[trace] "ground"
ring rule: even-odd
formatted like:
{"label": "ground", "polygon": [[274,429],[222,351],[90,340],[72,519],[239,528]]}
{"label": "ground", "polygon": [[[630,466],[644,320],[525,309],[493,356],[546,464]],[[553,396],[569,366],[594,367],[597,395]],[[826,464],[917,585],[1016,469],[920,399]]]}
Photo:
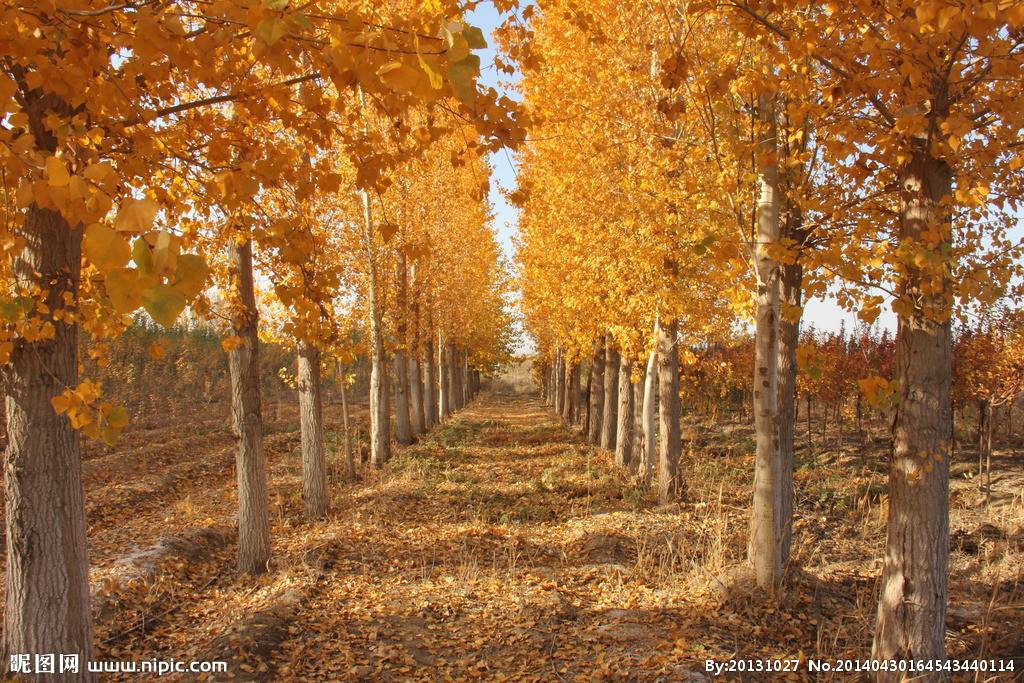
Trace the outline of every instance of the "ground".
{"label": "ground", "polygon": [[[751,431],[741,422],[713,427],[691,420],[683,431],[688,445],[681,467],[687,487],[680,503],[662,507],[611,463],[611,455],[585,444],[532,396],[488,392],[416,446],[400,449],[384,474],[367,471],[359,482],[345,481],[339,445],[340,413],[335,405],[327,410],[333,513],[321,523],[304,521],[295,409],[278,407],[267,416],[274,554],[266,575],[254,578],[235,573],[233,442],[226,420],[212,409],[201,419],[136,425],[115,449],[92,448],[85,465],[94,608],[100,657],[111,659],[229,660],[235,680],[347,680],[706,681],[705,660],[869,656],[884,529],[884,461],[861,458],[866,446],[801,451],[798,458],[795,545],[786,592],[777,601],[766,601],[748,584],[743,566],[752,464]],[[948,647],[952,658],[1017,658],[1015,678],[1024,680],[1024,614],[1021,597],[1024,504],[1019,457],[997,458],[994,498],[987,509],[964,473],[971,466],[967,456],[954,469],[952,526],[954,533]],[[810,677],[803,662],[793,680],[852,680],[850,674]],[[963,680],[1015,680],[1005,673]],[[767,676],[733,675],[731,680],[768,680]]]}

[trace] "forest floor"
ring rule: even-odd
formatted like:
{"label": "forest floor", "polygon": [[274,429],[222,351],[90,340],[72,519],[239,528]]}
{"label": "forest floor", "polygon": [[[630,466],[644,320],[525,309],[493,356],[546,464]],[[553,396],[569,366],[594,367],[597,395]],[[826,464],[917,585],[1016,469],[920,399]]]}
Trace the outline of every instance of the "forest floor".
{"label": "forest floor", "polygon": [[[768,604],[751,588],[743,568],[752,471],[752,433],[747,425],[686,425],[687,450],[680,467],[687,486],[680,503],[662,507],[611,463],[611,455],[587,445],[531,397],[487,393],[416,445],[398,450],[385,472],[366,471],[359,482],[345,481],[338,408],[327,408],[333,514],[319,523],[305,522],[301,497],[301,466],[294,410],[267,415],[274,555],[266,574],[252,579],[234,571],[234,444],[225,417],[214,410],[186,422],[137,423],[114,449],[93,447],[84,461],[98,657],[105,659],[227,660],[234,680],[356,680],[703,681],[706,660],[869,657],[885,527],[885,459],[853,444],[812,453],[803,445],[798,455],[794,552],[785,594]],[[996,453],[991,504],[986,507],[969,477],[970,457],[953,464],[951,606],[947,627],[949,655],[960,659],[1016,657],[1016,675],[962,677],[966,680],[1024,680],[1024,476],[1021,453]],[[849,674],[812,677],[803,663],[793,680],[852,680]],[[731,680],[777,680],[780,676],[732,675]]]}

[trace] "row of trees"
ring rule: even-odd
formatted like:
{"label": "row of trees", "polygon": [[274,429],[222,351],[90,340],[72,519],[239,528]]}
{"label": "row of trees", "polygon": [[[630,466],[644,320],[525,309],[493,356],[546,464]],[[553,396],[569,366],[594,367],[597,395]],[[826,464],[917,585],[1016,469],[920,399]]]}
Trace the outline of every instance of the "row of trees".
{"label": "row of trees", "polygon": [[[522,206],[520,250],[524,311],[561,409],[573,401],[581,382],[576,369],[589,356],[592,387],[618,368],[620,400],[643,428],[645,469],[656,469],[660,496],[669,500],[679,488],[679,368],[689,349],[720,343],[745,324],[753,328],[750,392],[757,443],[748,554],[758,585],[769,595],[779,590],[788,561],[792,526],[792,474],[799,335],[804,299],[832,290],[840,303],[871,323],[888,302],[898,318],[892,380],[873,379],[894,406],[887,543],[873,648],[876,659],[943,659],[948,573],[948,482],[951,441],[953,317],[971,315],[1018,290],[1022,248],[1011,232],[1022,194],[1020,73],[1024,60],[1024,14],[1017,3],[888,0],[850,3],[640,2],[553,0],[532,11],[530,41],[514,26],[503,33],[504,48],[522,66],[525,106],[535,125],[520,158],[522,183],[512,199]],[[654,468],[649,461],[652,433],[661,440]],[[592,423],[606,397],[589,402]],[[659,409],[658,429],[653,428],[655,383]]]}
{"label": "row of trees", "polygon": [[[508,333],[502,298],[507,280],[487,221],[485,152],[522,137],[511,103],[477,87],[482,33],[462,22],[460,3],[399,1],[375,6],[341,0],[227,0],[223,2],[58,0],[6,3],[0,11],[0,178],[4,211],[0,232],[0,360],[6,405],[6,592],[3,655],[34,652],[93,653],[79,438],[83,435],[113,441],[128,422],[127,411],[103,397],[98,384],[79,375],[79,336],[90,335],[95,362],[104,362],[104,341],[119,336],[139,309],[169,328],[187,307],[226,328],[234,423],[238,435],[239,569],[263,572],[271,554],[260,406],[260,334],[289,338],[298,355],[307,504],[312,515],[327,510],[318,404],[321,357],[350,358],[363,338],[371,361],[372,461],[383,466],[389,450],[388,376],[392,377],[398,440],[407,440],[466,401],[481,370],[504,354]],[[365,334],[353,334],[356,320],[365,322]]]}
{"label": "row of trees", "polygon": [[[835,426],[840,443],[846,430],[863,440],[867,417],[881,414],[891,419],[891,411],[896,343],[889,331],[862,325],[849,333],[843,325],[836,331],[801,330],[797,352],[796,411],[804,421],[809,445],[817,432],[824,437],[830,422]],[[981,455],[988,454],[982,435],[995,425],[988,416],[998,414],[1008,436],[1012,431],[1013,408],[1023,389],[1024,365],[1021,361],[1020,345],[1024,336],[1024,321],[1019,310],[997,309],[981,319],[954,327],[952,394],[954,423],[956,439],[962,440],[968,427],[974,427]],[[750,377],[753,371],[753,337],[740,331],[735,337],[685,351],[680,367],[683,410],[716,419],[723,413],[748,417],[751,403]]]}

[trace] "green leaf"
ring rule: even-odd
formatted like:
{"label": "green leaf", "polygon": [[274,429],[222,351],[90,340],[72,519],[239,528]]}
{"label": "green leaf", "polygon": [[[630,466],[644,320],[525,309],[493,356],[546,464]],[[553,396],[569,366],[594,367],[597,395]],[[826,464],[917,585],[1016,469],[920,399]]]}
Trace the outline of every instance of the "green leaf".
{"label": "green leaf", "polygon": [[476,96],[475,80],[479,76],[480,60],[477,55],[469,55],[464,59],[451,65],[448,70],[448,77],[457,96],[464,102],[471,102]]}
{"label": "green leaf", "polygon": [[692,248],[695,254],[702,255],[706,253],[709,248],[714,242],[716,238],[713,234],[708,234],[701,242],[694,244]]}
{"label": "green leaf", "polygon": [[185,296],[179,291],[170,285],[159,283],[141,291],[140,295],[144,308],[155,321],[165,327],[171,327],[186,306],[187,302]]}
{"label": "green leaf", "polygon": [[465,38],[468,45],[471,49],[486,49],[488,45],[480,28],[467,25],[462,32],[462,34]]}
{"label": "green leaf", "polygon": [[132,258],[141,273],[146,274],[152,273],[154,269],[154,260],[152,251],[144,239],[141,237],[135,240],[132,246]]}

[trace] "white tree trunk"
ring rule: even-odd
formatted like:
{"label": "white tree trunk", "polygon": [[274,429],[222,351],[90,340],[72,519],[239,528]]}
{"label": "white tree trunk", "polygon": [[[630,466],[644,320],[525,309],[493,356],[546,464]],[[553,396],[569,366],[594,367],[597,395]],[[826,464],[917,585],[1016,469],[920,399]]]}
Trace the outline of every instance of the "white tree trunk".
{"label": "white tree trunk", "polygon": [[651,485],[657,456],[657,438],[656,413],[658,366],[658,354],[656,349],[650,353],[646,367],[643,390],[643,417],[642,421],[643,437],[643,461],[641,478],[646,485]]}
{"label": "white tree trunk", "polygon": [[314,345],[307,342],[300,342],[298,349],[298,383],[300,410],[300,425],[303,477],[303,496],[307,517],[317,519],[327,515],[329,504],[327,486],[327,472],[323,431],[320,350]]}
{"label": "white tree trunk", "polygon": [[393,354],[393,367],[392,380],[393,384],[396,440],[401,444],[406,445],[413,443],[409,389],[409,383],[407,344],[407,271],[405,255],[399,250],[396,274],[397,284],[397,298],[395,306],[396,331],[398,338],[398,345]]}
{"label": "white tree trunk", "polygon": [[753,499],[748,554],[759,587],[773,595],[782,583],[783,514],[784,502],[782,461],[779,439],[778,370],[780,302],[780,281],[779,264],[770,251],[778,244],[780,235],[780,200],[778,184],[777,139],[774,106],[769,97],[763,97],[760,104],[765,129],[758,146],[759,153],[771,160],[759,171],[760,195],[757,208],[757,229],[753,252],[756,287],[755,354],[753,385],[753,402],[756,448]]}
{"label": "white tree trunk", "polygon": [[368,193],[364,189],[360,194],[363,208],[364,236],[368,273],[368,303],[370,318],[370,345],[371,365],[370,388],[370,460],[373,467],[382,468],[390,458],[390,423],[389,418],[385,358],[380,306],[377,293],[376,265],[373,234],[372,210]]}

